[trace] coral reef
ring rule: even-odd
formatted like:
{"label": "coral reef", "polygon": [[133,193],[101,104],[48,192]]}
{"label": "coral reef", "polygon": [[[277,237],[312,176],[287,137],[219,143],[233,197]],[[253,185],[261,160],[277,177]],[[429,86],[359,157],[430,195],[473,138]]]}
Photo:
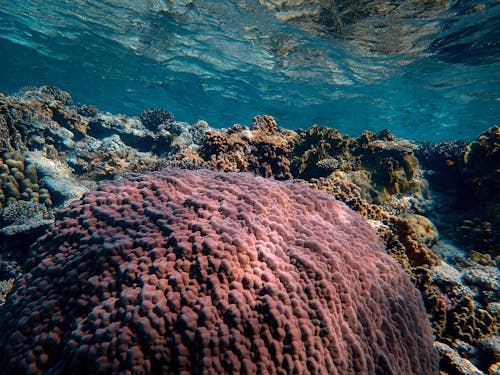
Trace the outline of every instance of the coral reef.
{"label": "coral reef", "polygon": [[52,98],[56,101],[58,101],[62,104],[66,106],[73,104],[73,100],[70,94],[58,88],[50,86],[44,86],[40,87],[39,91],[42,96]]}
{"label": "coral reef", "polygon": [[44,86],[39,88],[26,88],[14,96],[0,95],[0,217],[4,218],[0,223],[0,279],[3,296],[9,291],[12,280],[20,276],[22,266],[29,260],[28,249],[53,220],[52,210],[69,204],[102,182],[133,173],[159,170],[168,167],[246,172],[276,179],[290,180],[295,185],[305,185],[325,191],[363,216],[375,231],[391,256],[398,261],[421,293],[437,340],[442,347],[441,373],[466,374],[466,362],[478,371],[494,373],[498,358],[496,347],[500,317],[499,264],[499,179],[498,175],[500,135],[498,126],[487,130],[474,142],[412,143],[396,137],[388,131],[366,132],[357,137],[343,135],[334,129],[316,126],[295,132],[280,128],[271,116],[256,116],[249,127],[235,125],[228,129],[213,129],[203,120],[192,125],[174,120],[172,114],[160,109],[146,110],[138,118],[103,113],[93,106],[73,105],[70,95],[59,89]]}
{"label": "coral reef", "polygon": [[13,287],[15,279],[11,278],[12,279],[5,280],[1,280],[0,283],[0,307],[4,305],[5,303],[6,297],[11,291]]}
{"label": "coral reef", "polygon": [[481,371],[468,360],[460,356],[449,346],[443,343],[438,342],[434,345],[438,351],[440,355],[440,367],[444,373],[455,374],[480,375],[484,375],[484,372]]}
{"label": "coral reef", "polygon": [[372,230],[361,217],[327,194],[300,184],[281,183],[244,174],[226,174],[203,171],[166,170],[122,179],[85,195],[83,200],[73,203],[60,217],[52,231],[37,242],[27,263],[25,278],[7,302],[0,342],[0,361],[6,373],[48,371],[55,373],[117,372],[126,369],[135,373],[186,372],[243,373],[390,373],[437,374],[437,358],[432,345],[432,333],[419,295],[401,268],[386,254]]}
{"label": "coral reef", "polygon": [[332,177],[326,178],[321,177],[318,179],[313,178],[309,181],[309,185],[315,189],[326,191],[337,199],[347,204],[352,209],[359,213],[367,219],[378,220],[382,220],[382,218],[387,217],[381,207],[377,205],[370,204],[362,198],[360,190],[358,186],[351,182],[338,178]]}
{"label": "coral reef", "polygon": [[497,216],[500,205],[500,192],[498,188],[500,184],[500,172],[497,167],[500,163],[500,127],[494,126],[483,133],[473,142],[468,145],[463,155],[463,165],[460,172],[466,186],[470,187],[475,196],[485,199],[483,209],[486,216]]}
{"label": "coral reef", "polygon": [[38,174],[35,166],[31,163],[18,151],[12,151],[8,152],[4,152],[0,159],[0,214],[3,207],[10,202],[14,202],[18,200],[22,200],[38,202],[50,207],[52,203],[48,190],[40,187]]}
{"label": "coral reef", "polygon": [[128,118],[124,116],[116,116],[105,113],[98,113],[89,120],[89,135],[97,139],[104,139],[108,137],[118,136],[120,141],[126,145],[142,152],[153,152],[158,155],[167,154],[171,151],[171,145],[173,141],[175,133],[172,132],[173,122],[168,122],[159,124],[153,129],[149,128],[137,118]]}
{"label": "coral reef", "polygon": [[[4,152],[0,158],[0,253],[16,253],[15,257],[20,260],[31,244],[53,220],[53,216],[51,215],[53,202],[49,191],[41,182],[35,165],[23,155],[21,151],[10,150]],[[0,280],[4,277],[0,273]]]}
{"label": "coral reef", "polygon": [[461,222],[456,228],[456,238],[470,250],[475,249],[479,250],[479,252],[487,254],[494,257],[500,256],[500,251],[498,247],[498,228],[493,228],[491,222],[482,220],[478,217],[474,217],[472,220],[466,219]]}
{"label": "coral reef", "polygon": [[[466,194],[470,196],[469,201],[474,202],[469,218],[473,220],[477,217],[488,227],[482,229],[488,239],[480,238],[480,244],[478,244],[468,236],[467,240],[471,242],[475,250],[491,254],[494,257],[500,257],[500,170],[498,167],[500,164],[500,127],[496,126],[489,129],[479,136],[477,140],[468,145],[463,155],[463,164],[460,171],[460,177],[465,187],[464,195]],[[483,233],[479,234],[483,237]]]}
{"label": "coral reef", "polygon": [[[446,345],[447,352],[453,351],[456,358],[466,359],[480,371],[486,371],[498,361],[491,352],[491,347],[487,343],[499,339],[499,322],[498,315],[495,311],[495,302],[489,302],[488,298],[498,302],[498,270],[495,269],[497,275],[487,274],[476,265],[461,272],[448,265],[444,264],[430,270],[422,267],[413,270],[417,276],[416,285],[421,290],[437,341],[441,344]],[[445,370],[447,366],[442,363],[441,370]],[[462,373],[455,369],[453,373]],[[496,285],[491,285],[494,279]]]}
{"label": "coral reef", "polygon": [[0,126],[2,137],[2,141],[0,145],[0,151],[23,150],[27,148],[41,148],[48,145],[58,148],[62,147],[69,141],[78,140],[85,136],[88,124],[87,120],[79,115],[56,98],[63,98],[67,103],[69,94],[53,88],[49,90],[44,86],[39,89],[28,89],[22,92],[17,96],[10,97],[0,96]]}
{"label": "coral reef", "polygon": [[67,204],[76,199],[80,198],[85,192],[89,190],[82,179],[75,177],[73,173],[69,167],[58,159],[51,159],[41,152],[26,152],[27,159],[31,164],[35,166],[40,175],[42,184],[50,193],[52,198],[53,203],[57,206],[62,206]]}
{"label": "coral reef", "polygon": [[452,142],[430,145],[426,144],[419,147],[418,154],[425,168],[429,168],[425,174],[432,185],[433,190],[439,192],[440,207],[438,207],[440,215],[431,215],[432,220],[436,223],[442,232],[465,248],[469,252],[477,252],[489,255],[500,263],[500,188],[500,172],[497,167],[500,163],[500,129],[497,125],[483,132],[475,141],[468,144],[461,142]]}
{"label": "coral reef", "polygon": [[439,238],[439,235],[437,229],[433,223],[427,218],[421,215],[415,214],[404,214],[400,216],[400,217],[406,220],[410,226],[415,232],[418,236],[425,244],[429,248],[436,244]]}
{"label": "coral reef", "polygon": [[[295,178],[300,178],[307,179],[315,177],[325,177],[329,175],[329,170],[320,165],[320,171],[318,171],[318,164],[324,160],[329,160],[328,164],[332,165],[331,159],[337,160],[337,164],[340,164],[339,158],[350,159],[342,154],[347,147],[348,141],[335,129],[324,127],[313,126],[307,130],[298,129],[298,139],[292,157],[292,173]],[[355,165],[356,161],[351,159],[351,164]],[[323,175],[317,175],[323,171]]]}
{"label": "coral reef", "polygon": [[498,335],[499,333],[496,328],[493,317],[485,310],[480,308],[475,307],[474,302],[471,298],[464,297],[462,298],[458,298],[454,305],[453,309],[447,316],[447,320],[449,320],[447,327],[450,336],[457,337],[468,343],[477,343],[477,341],[493,334]]}
{"label": "coral reef", "polygon": [[[107,139],[97,139],[89,134],[92,130],[91,124],[99,122],[101,117],[108,118],[93,106],[73,106],[70,94],[56,88],[43,86],[39,88],[25,88],[15,95],[9,96],[0,95],[0,217],[5,206],[16,207],[22,211],[26,208],[41,204],[49,210],[66,205],[73,200],[81,197],[83,193],[96,186],[96,181],[113,178],[120,174],[137,171],[144,171],[145,166],[155,166],[166,165],[165,161],[150,153],[144,153],[125,144],[117,134],[113,134]],[[51,222],[53,218],[20,216],[21,220],[16,223],[10,223],[6,213],[0,227],[0,253],[6,263],[22,265],[26,259],[29,247]],[[5,281],[18,276],[2,272],[0,279]],[[123,116],[109,116],[114,119],[113,123],[129,121]],[[199,137],[197,130],[192,133]]]}
{"label": "coral reef", "polygon": [[1,307],[4,305],[7,297],[12,290],[14,286],[15,280],[22,276],[22,271],[21,267],[18,262],[12,259],[6,260],[2,259],[5,255],[3,251],[0,251],[0,322],[2,318],[3,311]]}
{"label": "coral reef", "polygon": [[[0,281],[7,285],[11,285],[4,283],[19,277],[21,273],[14,270],[21,267],[26,259],[29,248],[38,237],[43,234],[47,227],[54,222],[54,215],[53,210],[38,202],[17,200],[9,202],[0,215]],[[11,289],[3,289],[4,293],[8,293]]]}
{"label": "coral reef", "polygon": [[432,143],[420,143],[415,153],[420,163],[425,168],[425,177],[430,183],[439,186],[443,189],[450,189],[448,192],[454,193],[459,179],[459,169],[463,153],[468,143],[461,141],[448,141],[450,142]]}
{"label": "coral reef", "polygon": [[175,154],[171,159],[169,159],[166,166],[177,168],[188,169],[197,169],[204,168],[208,167],[208,163],[204,160],[202,158],[194,149],[185,149]]}
{"label": "coral reef", "polygon": [[433,244],[437,239],[437,232],[431,222],[419,215],[414,214],[397,216],[389,214],[382,206],[368,203],[362,196],[358,186],[350,182],[338,178],[333,175],[327,178],[311,179],[309,185],[314,188],[326,191],[345,203],[351,208],[362,215],[372,223],[390,255],[397,260],[411,276],[413,268],[422,266],[431,267],[438,265],[440,261],[437,257],[429,248],[426,243]]}
{"label": "coral reef", "polygon": [[[463,267],[472,266],[477,268],[464,270],[461,277],[459,271],[443,263],[432,250],[438,245],[443,246],[439,240],[436,228],[427,218],[411,213],[410,203],[397,215],[392,215],[382,206],[370,204],[362,198],[359,187],[349,182],[339,179],[333,174],[326,178],[311,179],[309,183],[312,187],[326,191],[345,203],[368,219],[385,245],[389,254],[402,266],[422,293],[436,339],[448,349],[445,354],[460,362],[452,366],[447,359],[442,361],[442,371],[450,371],[455,374],[470,367],[459,365],[467,362],[480,373],[493,366],[496,360],[483,349],[481,343],[486,337],[498,337],[499,319],[495,309],[500,293],[497,275],[477,266],[463,254],[453,260],[453,264],[459,264]],[[466,345],[476,353],[474,358],[467,352],[460,352],[459,343]]]}
{"label": "coral reef", "polygon": [[419,165],[414,153],[416,146],[407,141],[398,139],[388,131],[382,131],[376,134],[367,131],[357,138],[341,135],[336,129],[314,126],[306,130],[298,130],[299,138],[293,152],[291,173],[296,178],[308,179],[327,176],[334,173],[340,178],[349,180],[357,185],[361,189],[362,197],[370,203],[382,204],[395,194],[423,194],[427,190],[424,182],[419,175]]}
{"label": "coral reef", "polygon": [[[0,126],[2,141],[0,151],[4,150],[4,157],[0,166],[0,180],[3,193],[0,193],[0,203],[5,205],[7,201],[20,199],[39,201],[36,195],[43,194],[42,204],[58,206],[63,205],[72,199],[79,197],[97,181],[110,179],[125,173],[144,171],[144,165],[159,165],[163,162],[157,155],[177,152],[190,146],[193,141],[201,137],[200,133],[208,129],[208,125],[202,121],[195,126],[170,120],[152,131],[146,128],[139,119],[101,113],[95,107],[87,106],[73,107],[70,95],[58,89],[46,86],[39,88],[26,88],[17,95],[8,97],[0,96]],[[24,172],[26,176],[24,184],[12,175],[6,157],[11,165],[21,161],[29,171],[13,170],[21,179],[20,172]],[[31,175],[35,178],[31,183],[27,180]],[[154,116],[150,112],[150,122]],[[38,182],[37,174],[42,175]],[[26,157],[31,162],[25,163]]]}

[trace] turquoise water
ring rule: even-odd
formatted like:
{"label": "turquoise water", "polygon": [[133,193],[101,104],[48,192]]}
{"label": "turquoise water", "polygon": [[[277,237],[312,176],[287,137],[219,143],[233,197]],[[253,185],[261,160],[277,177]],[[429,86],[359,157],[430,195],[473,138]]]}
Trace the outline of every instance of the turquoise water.
{"label": "turquoise water", "polygon": [[272,114],[281,126],[290,128],[307,127],[315,123],[335,127],[354,136],[365,129],[378,130],[388,127],[399,136],[420,140],[472,139],[488,127],[500,122],[500,6],[498,1],[340,1],[336,2],[263,0],[259,1],[189,1],[125,1],[56,1],[0,0],[0,92],[12,93],[25,86],[46,84],[59,87],[71,93],[76,102],[96,105],[101,110],[137,116],[145,108],[160,106],[174,113],[178,120],[191,122],[204,118],[213,127],[227,127],[234,123],[249,124],[255,114]]}

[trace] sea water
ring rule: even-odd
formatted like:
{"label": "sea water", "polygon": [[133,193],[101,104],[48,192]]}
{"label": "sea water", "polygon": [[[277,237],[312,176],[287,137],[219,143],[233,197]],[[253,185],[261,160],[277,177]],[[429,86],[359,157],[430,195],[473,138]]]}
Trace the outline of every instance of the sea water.
{"label": "sea water", "polygon": [[103,111],[135,115],[149,107],[162,107],[174,113],[177,120],[191,122],[204,118],[212,127],[228,127],[234,123],[249,124],[256,113],[273,115],[281,126],[293,129],[317,124],[335,127],[354,136],[366,129],[375,130],[390,128],[396,135],[416,140],[433,141],[457,139],[471,140],[491,125],[499,123],[500,101],[500,6],[497,0],[475,1],[420,1],[340,0],[336,2],[263,0],[259,1],[131,0],[0,0],[0,92],[13,93],[24,86],[52,85],[70,92],[76,102],[95,105]]}

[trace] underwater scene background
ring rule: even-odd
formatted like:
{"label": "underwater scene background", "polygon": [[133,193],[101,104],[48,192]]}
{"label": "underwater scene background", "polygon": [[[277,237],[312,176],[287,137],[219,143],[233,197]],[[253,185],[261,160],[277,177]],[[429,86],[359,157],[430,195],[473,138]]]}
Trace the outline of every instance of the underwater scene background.
{"label": "underwater scene background", "polygon": [[500,46],[500,4],[496,1],[265,0],[255,1],[0,1],[0,374],[104,374],[222,373],[233,374],[500,374]]}
{"label": "underwater scene background", "polygon": [[144,108],[159,106],[174,112],[179,120],[193,122],[202,118],[215,127],[226,127],[239,122],[243,123],[257,113],[272,114],[283,127],[294,129],[314,124],[332,126],[353,135],[365,130],[392,129],[398,136],[429,141],[458,139],[469,140],[498,120],[500,81],[499,51],[500,7],[496,0],[478,1],[382,1],[378,0],[334,1],[189,1],[79,1],[65,2],[49,1],[0,1],[0,68],[2,75],[0,90],[11,93],[26,85],[52,85],[71,92],[77,102],[97,105],[101,110],[137,116]]}

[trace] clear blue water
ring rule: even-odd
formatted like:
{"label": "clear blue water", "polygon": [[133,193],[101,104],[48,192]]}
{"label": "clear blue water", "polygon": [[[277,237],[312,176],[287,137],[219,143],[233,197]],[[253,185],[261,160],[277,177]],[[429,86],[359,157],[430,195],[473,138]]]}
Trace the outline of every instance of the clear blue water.
{"label": "clear blue water", "polygon": [[500,122],[500,5],[498,1],[422,1],[338,0],[333,9],[325,9],[325,1],[237,0],[200,1],[188,0],[145,1],[115,0],[39,0],[0,0],[0,91],[12,93],[24,86],[53,85],[70,92],[77,102],[97,105],[101,110],[137,116],[145,108],[160,106],[174,113],[178,120],[191,122],[204,118],[213,127],[227,127],[234,123],[249,124],[255,114],[273,114],[281,126],[294,129],[317,124],[335,127],[354,136],[365,129],[375,130],[390,128],[396,135],[417,140],[471,139],[490,126]]}

